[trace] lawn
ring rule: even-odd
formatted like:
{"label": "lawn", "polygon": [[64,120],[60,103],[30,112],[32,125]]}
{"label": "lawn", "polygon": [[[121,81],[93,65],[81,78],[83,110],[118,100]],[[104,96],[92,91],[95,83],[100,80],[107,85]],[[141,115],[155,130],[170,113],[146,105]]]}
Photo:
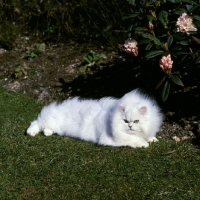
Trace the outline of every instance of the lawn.
{"label": "lawn", "polygon": [[95,200],[112,199],[116,200],[125,199],[135,200],[150,199],[173,199],[177,200],[181,199],[200,199],[200,151],[191,144],[182,142],[178,143],[161,139],[158,143],[151,144],[150,148],[144,149],[134,149],[127,147],[105,147],[71,138],[56,136],[46,137],[40,134],[35,137],[30,137],[25,134],[27,128],[32,120],[36,117],[42,106],[42,104],[23,95],[8,91],[0,86],[0,133],[1,137],[0,144],[0,199],[10,199],[14,200],[21,199],[48,199],[71,200],[82,199]]}

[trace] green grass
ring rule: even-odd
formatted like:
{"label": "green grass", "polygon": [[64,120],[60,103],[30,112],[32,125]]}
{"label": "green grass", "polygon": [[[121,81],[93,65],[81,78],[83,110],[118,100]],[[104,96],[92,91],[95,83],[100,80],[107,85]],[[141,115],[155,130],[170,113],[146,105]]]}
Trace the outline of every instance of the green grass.
{"label": "green grass", "polygon": [[126,147],[117,148],[100,146],[90,143],[70,138],[55,135],[51,137],[46,137],[40,134],[35,137],[25,135],[26,129],[31,121],[36,117],[42,106],[41,104],[25,96],[8,91],[0,87],[0,159],[0,199],[43,199],[60,199],[74,200],[87,199],[93,200],[104,199],[135,199],[139,200],[144,199],[177,199],[200,199],[200,151],[188,143],[178,143],[162,140],[146,149],[134,149]]}

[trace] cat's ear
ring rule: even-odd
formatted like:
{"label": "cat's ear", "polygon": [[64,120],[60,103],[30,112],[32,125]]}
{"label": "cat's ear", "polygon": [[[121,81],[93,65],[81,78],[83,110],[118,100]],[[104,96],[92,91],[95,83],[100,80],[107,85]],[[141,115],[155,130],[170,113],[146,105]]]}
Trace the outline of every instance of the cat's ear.
{"label": "cat's ear", "polygon": [[125,106],[121,105],[119,105],[118,108],[121,112],[124,112],[125,110]]}
{"label": "cat's ear", "polygon": [[143,106],[139,108],[139,110],[140,114],[145,115],[147,112],[147,107],[145,106]]}

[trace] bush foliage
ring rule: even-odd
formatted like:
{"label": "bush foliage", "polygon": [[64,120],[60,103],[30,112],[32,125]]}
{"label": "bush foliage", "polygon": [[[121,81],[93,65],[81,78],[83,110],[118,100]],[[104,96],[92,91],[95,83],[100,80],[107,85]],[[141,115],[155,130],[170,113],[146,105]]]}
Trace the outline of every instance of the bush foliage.
{"label": "bush foliage", "polygon": [[[141,62],[148,63],[144,66],[151,67],[152,72],[159,69],[159,61],[164,56],[170,55],[173,63],[172,72],[168,73],[165,72],[164,76],[157,85],[157,88],[162,86],[162,98],[164,102],[167,98],[170,90],[170,86],[172,82],[183,87],[183,84],[180,78],[182,74],[186,73],[200,66],[200,30],[200,5],[199,1],[185,0],[162,0],[158,1],[154,0],[143,0],[145,1],[128,0],[132,7],[131,13],[126,13],[123,18],[129,21],[129,36],[137,41],[138,45],[138,56]],[[187,30],[178,31],[177,24],[178,18],[184,13],[193,20],[193,24],[196,30],[189,31]],[[156,66],[157,69],[153,69],[151,66]],[[188,24],[182,24],[185,26]]]}

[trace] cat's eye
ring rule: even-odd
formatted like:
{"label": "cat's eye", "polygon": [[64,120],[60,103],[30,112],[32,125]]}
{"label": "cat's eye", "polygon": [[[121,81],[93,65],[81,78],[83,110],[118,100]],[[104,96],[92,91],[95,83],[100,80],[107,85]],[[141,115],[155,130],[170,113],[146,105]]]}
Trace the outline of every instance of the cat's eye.
{"label": "cat's eye", "polygon": [[139,122],[139,120],[135,120],[132,122],[137,123]]}
{"label": "cat's eye", "polygon": [[124,119],[124,122],[127,123],[128,123],[128,120]]}

